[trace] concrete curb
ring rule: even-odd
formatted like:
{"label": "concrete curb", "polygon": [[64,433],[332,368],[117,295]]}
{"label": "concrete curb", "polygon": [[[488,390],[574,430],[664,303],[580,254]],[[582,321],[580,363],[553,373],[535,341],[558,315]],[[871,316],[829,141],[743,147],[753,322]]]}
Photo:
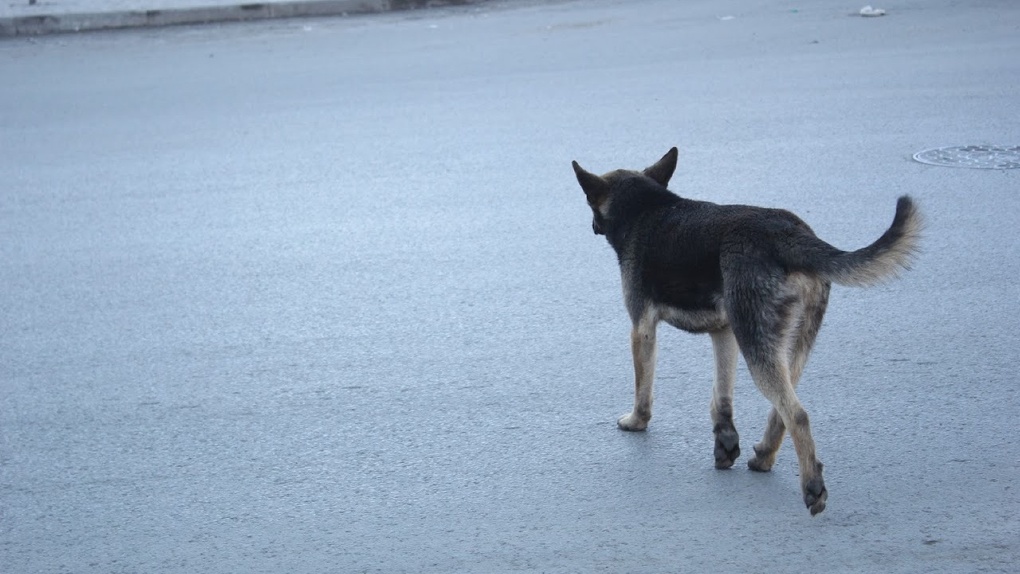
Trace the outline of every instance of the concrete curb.
{"label": "concrete curb", "polygon": [[144,27],[149,27],[286,18],[367,14],[393,11],[473,4],[479,0],[293,0],[280,2],[248,3],[203,7],[138,11],[120,11],[73,14],[22,16],[0,18],[0,38],[20,36]]}

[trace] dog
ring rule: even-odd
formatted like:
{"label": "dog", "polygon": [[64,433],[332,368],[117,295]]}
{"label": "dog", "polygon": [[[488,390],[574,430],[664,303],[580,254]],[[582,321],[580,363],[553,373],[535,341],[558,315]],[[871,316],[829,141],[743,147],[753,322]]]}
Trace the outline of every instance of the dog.
{"label": "dog", "polygon": [[677,165],[678,150],[674,147],[653,165],[641,171],[617,170],[599,176],[585,170],[575,161],[571,164],[593,214],[593,232],[604,236],[617,255],[622,279],[625,306],[632,321],[631,343],[635,375],[634,410],[617,420],[620,430],[645,431],[651,416],[657,325],[662,321],[690,333],[708,333],[712,339],[716,372],[710,409],[715,440],[715,468],[731,468],[740,453],[738,434],[733,423],[733,390],[739,350],[758,388],[772,405],[762,440],[754,446],[754,456],[746,463],[752,471],[769,472],[788,429],[798,457],[803,500],[812,516],[824,511],[828,495],[810,428],[809,418],[795,391],[826,311],[831,285],[870,286],[908,268],[916,254],[922,226],[921,216],[910,196],[899,197],[892,225],[871,245],[855,251],[842,251],[818,238],[805,222],[787,210],[738,205],[723,205],[681,197],[666,189]]}

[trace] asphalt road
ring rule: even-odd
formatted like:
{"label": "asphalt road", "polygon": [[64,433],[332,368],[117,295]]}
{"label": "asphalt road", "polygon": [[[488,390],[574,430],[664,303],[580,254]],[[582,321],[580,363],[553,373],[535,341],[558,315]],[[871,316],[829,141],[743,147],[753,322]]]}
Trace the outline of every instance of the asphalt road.
{"label": "asphalt road", "polygon": [[[1020,171],[951,169],[912,162],[913,152],[946,144],[1020,144],[1020,4],[1008,1],[903,0],[881,18],[851,17],[860,6],[820,1],[589,1],[480,6],[424,13],[12,40],[0,43],[0,477],[0,571],[11,574],[53,572],[1015,572],[1020,555],[1020,392],[1015,366],[1020,296]],[[695,198],[790,208],[838,247],[857,248],[874,240],[891,221],[896,195],[912,193],[928,219],[923,255],[902,279],[870,290],[838,288],[799,393],[810,414],[829,492],[828,509],[812,519],[801,503],[794,452],[788,441],[770,475],[748,472],[745,456],[762,431],[767,408],[742,366],[736,392],[736,422],[745,455],[731,471],[714,471],[708,402],[713,372],[709,340],[662,329],[655,416],[648,433],[619,433],[614,424],[633,399],[628,330],[613,253],[590,229],[590,215],[569,165],[574,158],[593,171],[649,165],[675,144],[682,152],[672,189]]]}

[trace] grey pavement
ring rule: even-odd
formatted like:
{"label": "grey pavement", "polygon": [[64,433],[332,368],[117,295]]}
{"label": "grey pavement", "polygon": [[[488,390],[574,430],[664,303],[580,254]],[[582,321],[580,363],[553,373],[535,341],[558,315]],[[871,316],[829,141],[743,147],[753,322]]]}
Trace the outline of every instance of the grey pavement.
{"label": "grey pavement", "polygon": [[33,3],[28,0],[0,0],[0,37],[138,27],[144,27],[301,17],[353,15],[454,5],[470,4],[479,0],[267,0],[256,2],[247,2],[243,0],[42,0]]}
{"label": "grey pavement", "polygon": [[[880,18],[850,17],[859,6],[823,0],[589,0],[582,2],[508,3],[378,15],[43,36],[0,41],[0,268],[0,571],[4,574],[219,573],[747,573],[1015,573],[1020,562],[1020,384],[1015,357],[1020,344],[1020,170],[957,169],[917,163],[911,155],[932,147],[1020,142],[1020,3],[1013,0],[899,0]],[[771,473],[749,472],[746,457],[763,432],[769,406],[740,366],[734,414],[744,454],[730,471],[715,471],[709,406],[714,368],[709,340],[664,327],[660,330],[654,417],[647,433],[621,433],[614,422],[634,400],[629,330],[614,253],[591,229],[591,216],[569,162],[597,171],[646,166],[675,144],[682,155],[670,187],[689,198],[791,209],[838,248],[864,247],[890,224],[897,195],[912,194],[927,220],[920,259],[900,279],[869,289],[834,287],[824,327],[797,392],[809,414],[829,493],[826,511],[812,519],[801,501],[796,455],[787,440]]]}

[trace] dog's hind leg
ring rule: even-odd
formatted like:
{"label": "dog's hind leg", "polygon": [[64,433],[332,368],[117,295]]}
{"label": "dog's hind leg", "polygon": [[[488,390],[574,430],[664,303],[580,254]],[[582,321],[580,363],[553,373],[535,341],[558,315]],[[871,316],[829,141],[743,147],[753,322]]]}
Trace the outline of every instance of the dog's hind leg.
{"label": "dog's hind leg", "polygon": [[[822,476],[822,465],[817,459],[808,415],[795,393],[791,370],[791,346],[798,339],[805,309],[802,291],[788,281],[779,270],[763,266],[757,261],[744,260],[734,265],[734,276],[726,293],[727,310],[734,333],[757,387],[771,403],[782,424],[790,433],[798,458],[803,499],[813,516],[825,509],[827,493]],[[781,428],[777,421],[769,427],[775,431]]]}
{"label": "dog's hind leg", "polygon": [[799,328],[792,332],[793,336],[790,346],[790,374],[792,383],[795,389],[798,384],[810,353],[820,330],[827,307],[831,284],[823,280],[795,273],[788,281],[795,284],[800,293],[799,320]]}
{"label": "dog's hind leg", "polygon": [[632,412],[619,418],[617,422],[620,429],[628,431],[645,431],[651,417],[652,393],[656,356],[656,333],[658,317],[650,310],[638,318],[633,327],[631,335],[631,342],[635,375],[635,402]]}
{"label": "dog's hind leg", "polygon": [[739,437],[733,422],[733,390],[739,350],[732,329],[728,328],[711,333],[716,367],[716,372],[711,405],[711,413],[715,438],[714,454],[715,458],[715,468],[726,469],[731,467],[740,454]]}
{"label": "dog's hind leg", "polygon": [[[827,306],[830,287],[828,282],[803,276],[790,278],[798,288],[801,296],[796,308],[791,310],[791,314],[795,316],[797,325],[791,332],[792,337],[789,343],[789,359],[790,381],[795,390],[821,326]],[[748,467],[752,470],[762,472],[770,472],[785,435],[786,427],[777,410],[773,407],[769,413],[762,441],[753,446],[754,456],[748,460]]]}
{"label": "dog's hind leg", "polygon": [[761,441],[753,446],[754,456],[747,461],[748,469],[759,472],[769,472],[774,464],[778,451],[781,446],[786,430],[785,424],[775,407],[772,407],[768,415],[765,432]]}
{"label": "dog's hind leg", "polygon": [[782,362],[763,362],[757,363],[749,361],[750,370],[758,387],[772,403],[784,425],[790,432],[798,458],[803,499],[813,516],[825,509],[827,494],[822,475],[822,464],[817,460],[814,441],[811,434],[809,417],[796,395],[790,382],[788,367]]}

